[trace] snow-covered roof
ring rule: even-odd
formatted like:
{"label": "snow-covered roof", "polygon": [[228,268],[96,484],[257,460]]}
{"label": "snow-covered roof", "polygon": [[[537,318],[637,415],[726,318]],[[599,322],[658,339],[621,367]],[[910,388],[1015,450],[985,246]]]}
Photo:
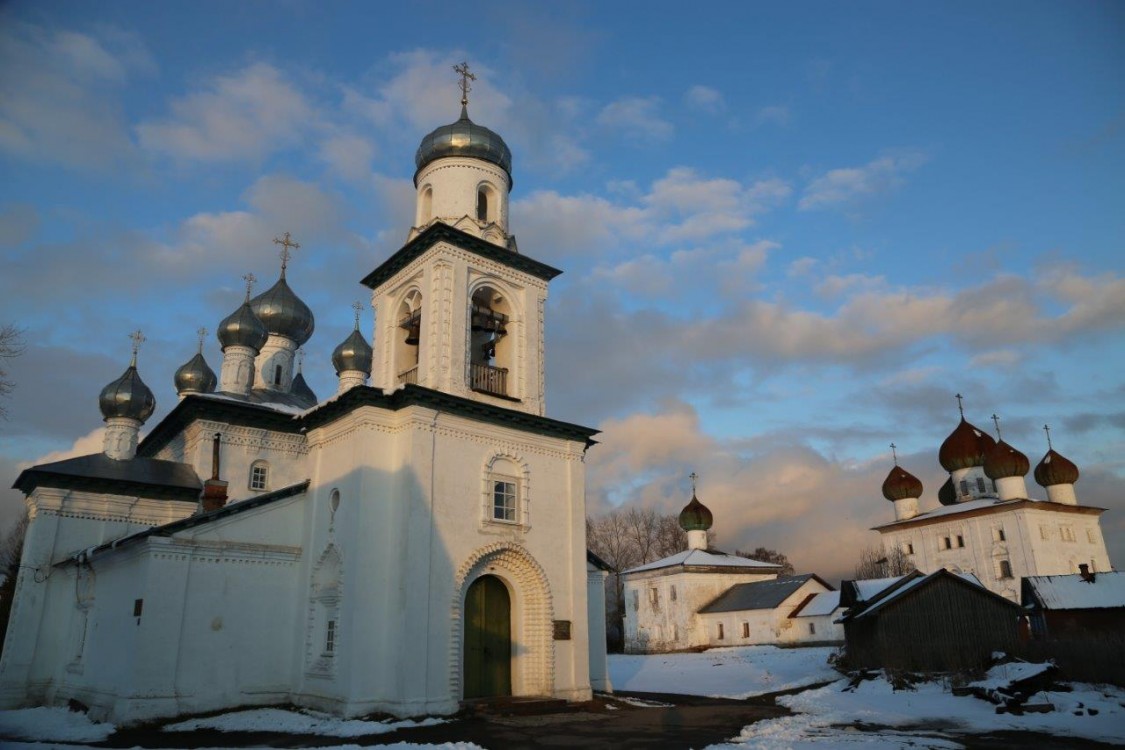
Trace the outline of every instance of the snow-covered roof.
{"label": "snow-covered roof", "polygon": [[828,591],[815,594],[807,601],[803,607],[793,613],[792,617],[808,617],[829,615],[836,611],[840,606],[840,591]]}
{"label": "snow-covered roof", "polygon": [[774,609],[799,590],[805,583],[814,578],[812,573],[769,580],[734,585],[698,611],[702,614],[765,609]]}
{"label": "snow-covered roof", "polygon": [[857,597],[859,601],[868,601],[876,596],[891,586],[899,582],[904,576],[896,576],[887,578],[860,580],[852,581],[857,593]]}
{"label": "snow-covered roof", "polygon": [[[869,581],[857,581],[853,583],[882,583],[890,580],[890,584],[885,585],[872,597],[862,599],[859,606],[864,608],[859,611],[851,610],[846,618],[854,619],[869,616],[914,589],[940,576],[950,575],[960,579],[978,588],[983,592],[1001,598],[987,590],[974,574],[961,572],[953,573],[942,568],[933,573],[925,575],[918,571],[894,579],[880,579]],[[902,581],[901,585],[894,586],[898,581]],[[870,602],[869,606],[864,602]]]}
{"label": "snow-covered roof", "polygon": [[1000,500],[996,498],[982,498],[947,506],[943,506],[921,513],[908,519],[898,520],[872,527],[876,530],[888,529],[920,522],[977,511],[1002,511],[1016,508],[1025,507],[1029,504],[1043,506],[1043,510],[1085,513],[1095,513],[1104,510],[1093,506],[1065,505],[1035,498],[1020,498],[1008,500]]}
{"label": "snow-covered roof", "polygon": [[[1081,574],[1046,576],[1030,576],[1025,579],[1023,603],[1025,607],[1036,602],[1041,608],[1054,610],[1067,609],[1092,609],[1125,608],[1125,573],[1113,571],[1095,573],[1093,582],[1084,581]],[[1033,595],[1035,602],[1029,601],[1028,594]]]}
{"label": "snow-covered roof", "polygon": [[678,566],[687,567],[711,567],[760,569],[764,572],[774,572],[780,567],[775,564],[762,562],[724,553],[714,550],[708,551],[693,549],[681,552],[671,556],[623,571],[627,574]]}

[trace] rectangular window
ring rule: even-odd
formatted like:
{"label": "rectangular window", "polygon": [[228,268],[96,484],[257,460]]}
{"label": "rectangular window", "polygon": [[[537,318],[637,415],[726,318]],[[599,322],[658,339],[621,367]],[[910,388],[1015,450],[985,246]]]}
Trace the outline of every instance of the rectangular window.
{"label": "rectangular window", "polygon": [[960,493],[963,497],[969,494],[969,485],[967,480],[960,480],[959,485],[960,489]]}
{"label": "rectangular window", "polygon": [[1062,541],[1072,542],[1076,541],[1076,536],[1073,527],[1069,526],[1060,526],[1060,532]]}
{"label": "rectangular window", "polygon": [[634,611],[639,611],[639,591],[634,589],[632,593],[633,607]]}
{"label": "rectangular window", "polygon": [[948,535],[940,538],[939,543],[939,548],[942,550],[947,550],[951,549],[951,539]]}
{"label": "rectangular window", "polygon": [[724,640],[724,625],[719,622],[717,630],[717,640]]}
{"label": "rectangular window", "polygon": [[265,490],[267,487],[268,473],[268,467],[264,465],[257,465],[252,467],[251,472],[250,489],[255,490]]}
{"label": "rectangular window", "polygon": [[141,617],[143,610],[143,599],[137,599],[134,601],[133,616],[136,617]]}
{"label": "rectangular window", "polygon": [[914,555],[914,548],[912,542],[904,542],[902,545],[902,550],[903,554],[908,555]]}
{"label": "rectangular window", "polygon": [[962,535],[956,535],[956,545],[958,548],[962,548],[965,546],[964,539]]}
{"label": "rectangular window", "polygon": [[670,593],[670,597],[671,601],[676,601],[677,599],[677,593],[676,588],[673,584],[671,587]]}
{"label": "rectangular window", "polygon": [[655,609],[659,605],[659,593],[657,588],[653,587],[649,589],[649,596],[650,602]]}
{"label": "rectangular window", "polygon": [[749,624],[745,621],[742,625],[742,638],[749,638]]}
{"label": "rectangular window", "polygon": [[517,492],[515,482],[496,480],[493,484],[493,519],[508,522],[516,522],[516,509]]}
{"label": "rectangular window", "polygon": [[325,646],[325,653],[330,654],[334,653],[336,634],[336,626],[337,624],[335,620],[328,620],[326,625]]}
{"label": "rectangular window", "polygon": [[1012,572],[1011,565],[1008,560],[999,560],[999,577],[1003,579],[1008,579],[1013,577]]}
{"label": "rectangular window", "polygon": [[1006,538],[1004,530],[1002,527],[993,527],[993,539],[997,542],[1001,542],[1006,541]]}
{"label": "rectangular window", "polygon": [[814,623],[810,622],[809,625],[809,631],[810,635],[814,635],[816,634],[815,625]]}
{"label": "rectangular window", "polygon": [[1050,540],[1050,531],[1048,526],[1044,524],[1040,524],[1040,533],[1041,539],[1046,540]]}
{"label": "rectangular window", "polygon": [[1091,528],[1086,529],[1086,534],[1088,542],[1092,544],[1096,544],[1097,540],[1095,531]]}
{"label": "rectangular window", "polygon": [[986,492],[986,486],[984,478],[978,477],[976,480],[978,492],[982,494]]}

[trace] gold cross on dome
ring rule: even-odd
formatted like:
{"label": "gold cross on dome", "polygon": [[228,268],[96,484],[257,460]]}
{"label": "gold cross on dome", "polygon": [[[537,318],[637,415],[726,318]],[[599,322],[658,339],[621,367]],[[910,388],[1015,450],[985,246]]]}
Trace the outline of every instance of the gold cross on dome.
{"label": "gold cross on dome", "polygon": [[693,471],[689,476],[692,482],[692,493],[694,497],[696,493],[696,486],[698,475]]}
{"label": "gold cross on dome", "polygon": [[963,420],[964,415],[963,408],[963,399],[962,394],[958,393],[954,395],[958,402],[959,412]]}
{"label": "gold cross on dome", "polygon": [[471,89],[471,85],[470,81],[475,81],[477,77],[470,70],[466,60],[461,63],[453,66],[453,70],[460,75],[461,79],[458,85],[462,92],[461,102],[463,106],[467,106],[468,100],[468,94]]}
{"label": "gold cross on dome", "polygon": [[287,267],[288,262],[292,255],[291,249],[295,250],[300,248],[300,244],[292,240],[290,232],[286,231],[283,238],[274,238],[273,243],[282,245],[282,249],[279,254],[282,261],[281,271],[283,276]]}
{"label": "gold cross on dome", "polygon": [[203,348],[205,339],[209,331],[204,327],[200,327],[197,331],[199,348],[201,354]]}
{"label": "gold cross on dome", "polygon": [[1049,426],[1045,424],[1043,428],[1046,434],[1048,443],[1049,450],[1053,450],[1053,447],[1051,443],[1050,430]]}
{"label": "gold cross on dome", "polygon": [[354,311],[355,315],[355,326],[357,331],[359,329],[359,325],[360,317],[363,307],[363,305],[359,301],[355,301],[351,307]]}
{"label": "gold cross on dome", "polygon": [[895,466],[897,466],[897,449],[896,451],[897,446],[892,442],[889,447],[892,449],[892,453]]}
{"label": "gold cross on dome", "polygon": [[249,301],[252,291],[253,286],[257,279],[255,275],[251,272],[246,274],[241,277],[246,283],[246,301]]}
{"label": "gold cross on dome", "polygon": [[994,422],[996,428],[997,436],[998,440],[1002,440],[1001,430],[1000,425],[1000,420],[998,416],[994,413],[991,418]]}
{"label": "gold cross on dome", "polygon": [[140,346],[146,340],[140,329],[138,329],[127,336],[132,340],[132,357],[131,366],[135,366],[137,362],[137,356]]}

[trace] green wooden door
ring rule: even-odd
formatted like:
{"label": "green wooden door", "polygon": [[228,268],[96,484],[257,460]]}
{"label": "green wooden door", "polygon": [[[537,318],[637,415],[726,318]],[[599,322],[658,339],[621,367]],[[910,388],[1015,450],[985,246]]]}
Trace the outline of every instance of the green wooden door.
{"label": "green wooden door", "polygon": [[471,584],[466,595],[464,645],[464,699],[493,696],[511,695],[511,618],[509,594],[504,584],[497,577],[485,575]]}

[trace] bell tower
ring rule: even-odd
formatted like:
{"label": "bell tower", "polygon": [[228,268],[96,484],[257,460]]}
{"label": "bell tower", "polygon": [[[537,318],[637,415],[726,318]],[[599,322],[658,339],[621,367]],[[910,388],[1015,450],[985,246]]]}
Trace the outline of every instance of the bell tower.
{"label": "bell tower", "polygon": [[510,150],[498,134],[468,119],[468,94],[475,77],[464,63],[454,67],[460,78],[462,114],[455,123],[437,128],[423,139],[415,156],[416,216],[405,245],[362,281],[371,289],[376,325],[372,385],[389,391],[405,385],[416,385],[537,415],[544,415],[544,316],[548,282],[561,271],[520,254],[508,227],[508,196],[512,186]]}

